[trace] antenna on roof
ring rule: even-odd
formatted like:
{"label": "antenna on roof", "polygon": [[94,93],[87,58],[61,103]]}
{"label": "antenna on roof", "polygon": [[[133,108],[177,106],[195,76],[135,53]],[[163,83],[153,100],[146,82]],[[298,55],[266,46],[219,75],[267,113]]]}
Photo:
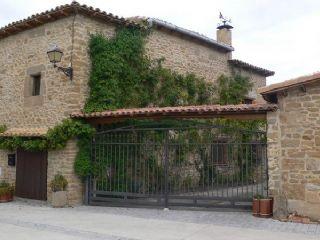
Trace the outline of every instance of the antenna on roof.
{"label": "antenna on roof", "polygon": [[232,29],[233,27],[231,25],[231,21],[230,17],[229,19],[224,16],[223,15],[220,11],[219,14],[220,23],[219,23],[217,28],[220,29],[226,28],[227,29]]}

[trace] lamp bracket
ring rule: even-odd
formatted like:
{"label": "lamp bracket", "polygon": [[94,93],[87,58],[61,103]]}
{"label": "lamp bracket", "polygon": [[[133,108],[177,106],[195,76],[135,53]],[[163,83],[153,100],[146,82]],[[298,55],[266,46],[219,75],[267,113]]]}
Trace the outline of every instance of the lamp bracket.
{"label": "lamp bracket", "polygon": [[54,68],[55,68],[59,69],[57,70],[63,72],[66,76],[70,78],[71,81],[73,77],[73,68],[71,67],[62,67],[58,66],[55,64],[54,63]]}

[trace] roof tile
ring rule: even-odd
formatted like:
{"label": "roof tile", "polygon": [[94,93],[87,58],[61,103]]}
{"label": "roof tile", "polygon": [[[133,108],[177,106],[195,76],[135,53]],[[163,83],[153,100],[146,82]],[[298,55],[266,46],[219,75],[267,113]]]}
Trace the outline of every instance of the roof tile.
{"label": "roof tile", "polygon": [[63,18],[67,16],[71,16],[75,13],[81,13],[93,17],[110,21],[115,23],[134,26],[143,27],[143,25],[138,24],[135,22],[127,19],[121,18],[115,15],[111,14],[107,14],[106,12],[102,11],[98,8],[94,9],[93,7],[89,7],[86,5],[80,5],[78,2],[74,1],[70,4],[62,5],[40,13],[34,14],[24,19],[10,23],[0,29],[0,39],[8,36],[25,30],[30,29],[39,25],[56,20],[58,18]]}
{"label": "roof tile", "polygon": [[277,108],[277,106],[273,104],[241,104],[237,105],[209,105],[189,106],[167,107],[159,107],[139,108],[125,109],[111,110],[100,112],[87,113],[81,112],[76,112],[70,115],[73,118],[115,118],[119,116],[139,116],[148,114],[151,115],[165,115],[169,113],[173,113],[177,114],[182,113],[191,113],[200,114],[204,112],[208,113],[217,114],[240,113],[255,113],[271,111],[275,111]]}

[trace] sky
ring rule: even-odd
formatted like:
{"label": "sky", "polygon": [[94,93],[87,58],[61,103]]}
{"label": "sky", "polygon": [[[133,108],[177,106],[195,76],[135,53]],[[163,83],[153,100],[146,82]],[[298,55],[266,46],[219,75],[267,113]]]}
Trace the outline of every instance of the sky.
{"label": "sky", "polygon": [[[196,0],[94,0],[78,0],[81,4],[85,4],[122,17],[140,16],[155,17],[185,28],[198,32],[216,40],[216,28],[219,21],[219,11],[232,20],[233,30],[233,45],[235,49],[233,53],[233,58],[242,60],[257,66],[277,72],[274,76],[267,79],[267,84],[276,83],[296,77],[320,71],[319,61],[320,51],[320,29],[318,25],[320,21],[320,0]],[[0,23],[1,27],[13,21],[17,21],[36,13],[47,10],[62,4],[71,3],[71,0],[0,0]]]}

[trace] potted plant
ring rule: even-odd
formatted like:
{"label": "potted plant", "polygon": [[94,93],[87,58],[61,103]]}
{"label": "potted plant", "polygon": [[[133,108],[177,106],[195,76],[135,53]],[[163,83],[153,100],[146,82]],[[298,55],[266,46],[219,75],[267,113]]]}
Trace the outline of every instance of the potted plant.
{"label": "potted plant", "polygon": [[0,184],[0,203],[7,202],[9,202],[13,200],[14,187],[5,181],[1,181]]}
{"label": "potted plant", "polygon": [[253,216],[259,217],[260,215],[260,199],[263,197],[259,194],[256,194],[253,198],[252,208],[252,212]]}
{"label": "potted plant", "polygon": [[50,184],[52,192],[52,206],[55,207],[65,207],[67,204],[67,193],[66,189],[68,184],[68,182],[63,175],[59,174],[56,174]]}
{"label": "potted plant", "polygon": [[262,196],[260,199],[260,217],[262,217],[267,218],[272,217],[273,213],[273,199],[272,197],[268,197]]}

